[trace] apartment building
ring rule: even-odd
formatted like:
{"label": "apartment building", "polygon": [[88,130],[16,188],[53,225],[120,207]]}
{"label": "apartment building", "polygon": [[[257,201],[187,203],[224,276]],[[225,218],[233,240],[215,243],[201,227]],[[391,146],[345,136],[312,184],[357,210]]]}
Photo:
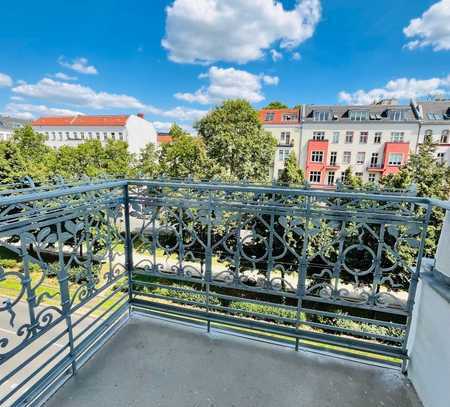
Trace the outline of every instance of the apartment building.
{"label": "apartment building", "polygon": [[411,101],[411,104],[415,111],[419,121],[419,143],[422,143],[426,137],[430,137],[436,145],[435,155],[441,162],[445,162],[450,165],[450,100],[437,100],[435,101],[423,101],[419,102]]}
{"label": "apartment building", "polygon": [[88,140],[96,139],[104,143],[108,140],[119,140],[126,141],[129,147],[129,151],[133,153],[139,153],[144,146],[149,143],[157,144],[157,135],[154,126],[144,118],[143,114],[135,115],[101,115],[95,116],[83,115],[71,116],[43,117],[36,120],[31,123],[33,129],[47,136],[47,144],[53,147],[57,148],[63,145],[76,146]]}
{"label": "apartment building", "polygon": [[275,138],[278,141],[272,176],[276,180],[284,169],[284,164],[291,152],[295,152],[297,159],[300,155],[300,109],[264,109],[259,112],[259,118],[261,123],[266,131],[271,133]]}
{"label": "apartment building", "polygon": [[0,141],[5,141],[11,138],[12,135],[15,130],[24,126],[30,123],[28,120],[20,119],[4,116],[0,116]]}
{"label": "apartment building", "polygon": [[407,105],[387,104],[382,103],[364,106],[306,105],[302,111],[301,126],[300,164],[305,170],[305,176],[311,184],[322,187],[332,187],[338,179],[343,179],[345,170],[350,166],[354,174],[360,177],[365,182],[377,182],[380,177],[397,172],[400,166],[406,162],[410,153],[416,150],[418,135],[418,123],[414,112],[411,106]]}

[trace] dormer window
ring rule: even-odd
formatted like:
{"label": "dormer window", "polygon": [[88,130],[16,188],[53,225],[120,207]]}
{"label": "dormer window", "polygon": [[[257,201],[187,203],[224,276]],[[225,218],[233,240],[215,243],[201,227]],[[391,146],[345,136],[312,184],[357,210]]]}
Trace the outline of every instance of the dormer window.
{"label": "dormer window", "polygon": [[273,112],[267,112],[265,115],[265,119],[263,120],[268,121],[272,121],[274,118],[275,113]]}
{"label": "dormer window", "polygon": [[328,111],[314,111],[313,114],[313,120],[316,121],[329,121],[331,116],[330,112]]}
{"label": "dormer window", "polygon": [[282,120],[285,121],[294,121],[298,120],[298,115],[296,114],[283,114]]}
{"label": "dormer window", "polygon": [[428,120],[445,120],[444,114],[440,113],[431,112],[427,114]]}
{"label": "dormer window", "polygon": [[349,116],[350,120],[357,121],[369,120],[369,111],[358,110],[356,111],[351,111],[349,112]]}
{"label": "dormer window", "polygon": [[388,113],[388,119],[394,121],[400,121],[405,120],[405,111],[403,110],[389,110]]}

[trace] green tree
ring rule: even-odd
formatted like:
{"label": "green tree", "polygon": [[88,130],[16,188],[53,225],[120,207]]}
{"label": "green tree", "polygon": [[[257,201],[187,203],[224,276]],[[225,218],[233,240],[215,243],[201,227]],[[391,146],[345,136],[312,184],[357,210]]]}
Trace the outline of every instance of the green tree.
{"label": "green tree", "polygon": [[285,163],[284,168],[279,178],[279,182],[289,184],[302,184],[304,181],[304,175],[302,169],[299,167],[295,153],[292,151]]}
{"label": "green tree", "polygon": [[266,106],[262,109],[284,109],[289,107],[283,103],[279,101],[272,101]]}
{"label": "green tree", "polygon": [[267,181],[272,167],[277,141],[271,134],[263,130],[259,121],[257,112],[246,100],[227,100],[203,117],[195,126],[200,136],[204,141],[208,157],[221,168],[221,176],[227,179],[234,180]]}
{"label": "green tree", "polygon": [[342,184],[349,187],[354,188],[358,188],[362,186],[362,182],[361,178],[354,175],[353,176],[352,168],[349,166],[344,172],[344,179],[342,180]]}
{"label": "green tree", "polygon": [[175,123],[173,123],[169,131],[169,135],[174,139],[180,136],[187,135],[189,135],[189,133],[185,131],[182,127]]}
{"label": "green tree", "polygon": [[149,143],[141,150],[139,160],[136,169],[138,173],[144,177],[149,178],[157,177],[160,171],[159,160],[159,155],[155,145],[153,143]]}
{"label": "green tree", "polygon": [[24,127],[16,130],[10,140],[0,143],[0,165],[1,163],[0,176],[3,182],[15,182],[27,176],[31,176],[36,181],[42,181],[53,176],[53,170],[56,159],[55,151],[44,143],[46,139],[44,135],[36,132],[29,126]]}
{"label": "green tree", "polygon": [[190,176],[194,178],[203,178],[208,171],[208,161],[204,144],[201,139],[191,136],[183,131],[175,136],[172,142],[162,145],[159,160],[159,166],[161,174],[169,177],[180,178],[185,178]]}
{"label": "green tree", "polygon": [[[391,174],[382,178],[380,183],[390,188],[396,188],[407,189],[414,185],[418,196],[431,197],[444,200],[448,200],[450,196],[450,168],[448,165],[438,162],[435,157],[435,146],[430,138],[426,138],[423,144],[420,145],[417,154],[412,154],[406,164],[402,166],[397,174]],[[427,237],[425,241],[425,255],[430,257],[434,256],[441,230],[444,216],[444,211],[438,208],[434,208],[431,215]]]}

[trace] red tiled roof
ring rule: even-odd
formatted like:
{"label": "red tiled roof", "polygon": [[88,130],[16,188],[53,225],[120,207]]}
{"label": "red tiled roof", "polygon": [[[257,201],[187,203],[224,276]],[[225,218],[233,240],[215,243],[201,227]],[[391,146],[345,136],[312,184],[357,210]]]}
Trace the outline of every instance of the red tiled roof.
{"label": "red tiled roof", "polygon": [[[287,124],[291,123],[296,124],[300,123],[300,109],[263,109],[259,111],[259,119],[261,124]],[[297,120],[283,120],[283,116],[286,114],[297,114]],[[274,116],[269,120],[265,120],[268,118],[267,115],[269,113]]]}
{"label": "red tiled roof", "polygon": [[158,133],[157,136],[157,143],[160,144],[166,144],[171,142],[172,140],[172,136],[168,133]]}
{"label": "red tiled roof", "polygon": [[96,116],[80,115],[75,116],[70,116],[42,117],[32,122],[32,126],[125,126],[129,116],[127,115],[102,115]]}

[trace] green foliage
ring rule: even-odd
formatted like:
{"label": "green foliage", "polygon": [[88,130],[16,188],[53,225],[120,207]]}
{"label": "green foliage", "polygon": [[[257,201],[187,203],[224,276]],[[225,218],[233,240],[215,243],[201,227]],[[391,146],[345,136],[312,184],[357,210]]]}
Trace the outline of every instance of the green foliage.
{"label": "green foliage", "polygon": [[[414,185],[418,196],[428,197],[432,197],[444,200],[448,200],[450,196],[450,167],[437,161],[434,155],[435,151],[435,146],[430,138],[425,138],[424,143],[419,146],[419,150],[417,154],[412,154],[409,160],[400,170],[397,174],[392,174],[382,178],[379,182],[387,187],[392,188],[396,188],[407,189]],[[425,256],[433,257],[437,246],[444,216],[444,210],[433,208],[427,235],[425,242]],[[413,262],[412,255],[402,250],[402,256],[409,263]]]}
{"label": "green foliage", "polygon": [[361,178],[354,175],[353,176],[352,168],[349,166],[344,172],[344,179],[342,180],[342,184],[349,187],[354,188],[358,188],[362,186],[362,182]]}
{"label": "green foliage", "polygon": [[285,162],[284,168],[279,178],[279,182],[287,184],[304,184],[304,175],[302,169],[298,166],[296,155],[292,151],[288,158]]}
{"label": "green foliage", "polygon": [[34,132],[30,125],[19,129],[16,129],[11,139],[7,141],[0,142],[0,182],[16,182],[25,177],[31,175],[35,181],[41,181],[47,179],[53,175],[53,169],[55,162],[55,157],[54,150],[45,145],[45,136],[41,134]]}
{"label": "green foliage", "polygon": [[173,130],[173,142],[162,145],[159,160],[159,170],[162,175],[177,178],[185,178],[190,177],[200,179],[205,177],[208,173],[210,166],[203,141],[200,138],[194,137],[184,132],[179,126],[173,125],[171,131]]}
{"label": "green foliage", "polygon": [[0,267],[4,268],[5,269],[9,269],[17,267],[19,263],[17,260],[13,259],[0,259]]}
{"label": "green foliage", "polygon": [[155,145],[152,143],[148,143],[141,151],[139,161],[136,169],[139,174],[146,178],[153,178],[158,176],[160,170],[159,163],[159,155]]}
{"label": "green foliage", "polygon": [[272,101],[266,106],[262,109],[284,109],[289,107],[283,103],[279,101]]}
{"label": "green foliage", "polygon": [[272,168],[277,141],[271,134],[264,131],[259,123],[258,114],[246,100],[228,100],[210,112],[196,124],[196,128],[206,147],[206,154],[221,170],[220,174],[221,178],[231,180],[268,181],[271,167]]}

